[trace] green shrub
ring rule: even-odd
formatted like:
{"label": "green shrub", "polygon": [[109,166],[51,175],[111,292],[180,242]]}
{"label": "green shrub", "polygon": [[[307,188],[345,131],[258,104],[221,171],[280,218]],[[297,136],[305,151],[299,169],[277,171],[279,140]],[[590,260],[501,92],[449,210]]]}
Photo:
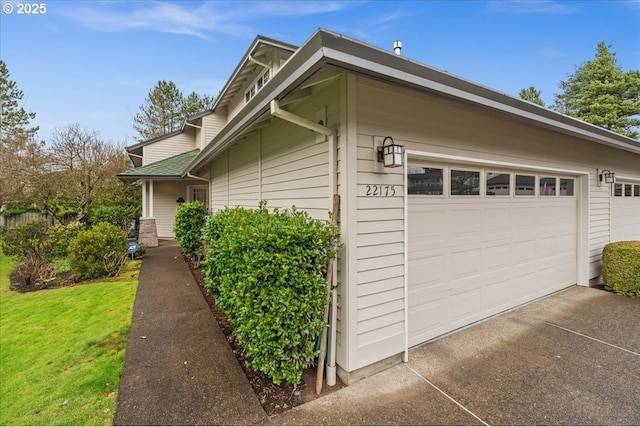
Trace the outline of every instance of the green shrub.
{"label": "green shrub", "polygon": [[209,246],[205,266],[207,288],[216,296],[216,302],[227,315],[252,367],[266,374],[277,384],[287,381],[295,386],[299,384],[303,370],[313,364],[318,352],[314,347],[317,335],[325,325],[322,318],[326,302],[326,269],[328,261],[335,256],[338,249],[338,229],[327,222],[312,219],[304,212],[293,210],[288,212],[276,210],[270,214],[263,201],[257,211],[240,208],[226,209],[211,217],[205,227],[206,240]]}
{"label": "green shrub", "polygon": [[107,205],[101,204],[92,207],[88,213],[86,221],[90,226],[92,226],[101,222],[107,222],[120,228],[129,235],[135,234],[135,229],[131,230],[131,226],[140,216],[141,212],[141,208],[139,204],[119,204]]}
{"label": "green shrub", "polygon": [[193,201],[195,202],[181,204],[177,209],[174,226],[175,237],[184,253],[193,260],[199,260],[203,253],[203,245],[202,241],[203,237],[203,228],[206,222],[207,214],[205,205],[200,201]]}
{"label": "green shrub", "polygon": [[74,273],[85,279],[90,279],[107,276],[115,276],[119,273],[127,258],[127,240],[125,234],[119,227],[105,222],[97,223],[92,229],[82,231],[71,241],[69,249],[69,264]]}
{"label": "green shrub", "polygon": [[49,243],[52,249],[52,255],[62,258],[68,256],[69,252],[69,246],[71,242],[84,227],[77,220],[66,225],[61,224],[50,227],[48,231],[49,239]]}
{"label": "green shrub", "polygon": [[23,261],[27,256],[31,255],[41,259],[46,257],[50,253],[51,248],[48,242],[48,227],[46,221],[41,220],[29,222],[19,227],[10,229],[0,228],[0,245],[4,254],[11,257],[15,257],[17,262]]}
{"label": "green shrub", "polygon": [[602,256],[603,262],[603,278],[606,288],[615,292],[631,296],[640,296],[640,241],[624,241],[607,244],[604,248]]}

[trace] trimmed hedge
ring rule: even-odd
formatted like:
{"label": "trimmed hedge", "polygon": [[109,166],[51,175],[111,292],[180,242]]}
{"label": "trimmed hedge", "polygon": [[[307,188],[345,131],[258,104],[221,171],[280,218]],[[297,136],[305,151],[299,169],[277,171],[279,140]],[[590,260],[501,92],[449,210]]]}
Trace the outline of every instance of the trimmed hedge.
{"label": "trimmed hedge", "polygon": [[631,296],[640,296],[640,241],[622,241],[608,244],[604,247],[602,256],[603,264],[603,278],[606,288],[615,292]]}
{"label": "trimmed hedge", "polygon": [[183,252],[192,260],[199,260],[203,253],[202,237],[203,229],[206,223],[207,214],[205,205],[200,201],[193,201],[195,202],[185,203],[178,206],[173,229],[174,229],[175,237]]}
{"label": "trimmed hedge", "polygon": [[307,213],[294,210],[267,212],[265,201],[260,203],[260,209],[228,208],[212,216],[205,227],[205,234],[209,248],[205,263],[205,275],[209,291],[215,296],[217,305],[226,313],[253,369],[267,374],[276,385],[285,380],[296,387],[300,382],[303,370],[313,364],[319,352],[314,348],[317,336],[324,326],[323,313],[326,303],[326,270],[328,261],[335,256],[339,247],[338,228],[327,222],[311,219]]}

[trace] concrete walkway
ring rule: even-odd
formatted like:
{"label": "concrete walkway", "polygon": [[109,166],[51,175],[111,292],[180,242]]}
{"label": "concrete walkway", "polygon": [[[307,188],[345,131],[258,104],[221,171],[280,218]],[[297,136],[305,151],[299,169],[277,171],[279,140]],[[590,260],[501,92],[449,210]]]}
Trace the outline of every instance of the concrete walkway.
{"label": "concrete walkway", "polygon": [[268,424],[269,420],[244,374],[192,276],[177,244],[172,241],[161,241],[159,248],[150,248],[143,260],[133,312],[132,323],[121,382],[114,424],[119,425],[245,425]]}
{"label": "concrete walkway", "polygon": [[124,425],[486,425],[640,425],[640,298],[632,299],[592,288],[574,287],[409,351],[409,363],[399,365],[343,389],[270,418],[264,412],[174,242],[161,242],[161,246],[149,250],[143,261],[114,424]]}

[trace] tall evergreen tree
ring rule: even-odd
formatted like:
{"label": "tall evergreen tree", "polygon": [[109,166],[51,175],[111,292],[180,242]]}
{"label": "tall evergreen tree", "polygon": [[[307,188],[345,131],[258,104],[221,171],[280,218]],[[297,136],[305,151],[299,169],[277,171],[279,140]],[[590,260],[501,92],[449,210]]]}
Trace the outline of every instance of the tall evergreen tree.
{"label": "tall evergreen tree", "polygon": [[555,95],[555,102],[552,108],[560,112],[635,139],[640,135],[636,129],[640,124],[640,71],[634,70],[623,72],[616,59],[615,54],[611,52],[605,42],[600,42],[597,46],[595,59],[576,67],[574,75],[569,75],[567,81],[562,81],[559,85],[563,92]]}
{"label": "tall evergreen tree", "polygon": [[140,106],[140,110],[133,118],[133,127],[139,134],[142,140],[151,139],[176,130],[180,128],[184,116],[182,112],[183,100],[183,96],[181,92],[173,82],[169,81],[161,80],[149,91],[148,96],[145,100],[145,104]]}
{"label": "tall evergreen tree", "polygon": [[19,90],[15,81],[11,80],[8,68],[4,61],[0,59],[0,107],[1,111],[0,118],[0,135],[3,145],[11,140],[24,140],[34,136],[38,130],[37,126],[31,127],[30,122],[35,118],[36,114],[25,110],[20,104],[24,95],[23,91]]}
{"label": "tall evergreen tree", "polygon": [[200,95],[194,91],[184,99],[182,108],[182,112],[185,117],[211,109],[213,106],[215,99],[206,95]]}
{"label": "tall evergreen tree", "polygon": [[205,95],[199,95],[195,91],[185,97],[173,82],[161,80],[149,92],[148,96],[145,100],[145,104],[140,106],[140,110],[133,118],[133,126],[140,136],[140,140],[148,140],[180,129],[184,119],[190,115],[212,108],[215,99]]}
{"label": "tall evergreen tree", "polygon": [[11,80],[8,68],[4,61],[0,59],[0,199],[0,204],[24,202],[36,186],[32,181],[32,177],[41,170],[46,161],[41,142],[36,141],[37,126],[32,126],[31,121],[35,119],[36,113],[27,111],[21,104],[24,95],[23,91],[19,90],[16,82]]}
{"label": "tall evergreen tree", "polygon": [[535,86],[531,86],[526,89],[522,89],[519,93],[519,97],[524,100],[534,103],[541,106],[545,106],[545,104],[541,97],[541,92],[534,87]]}

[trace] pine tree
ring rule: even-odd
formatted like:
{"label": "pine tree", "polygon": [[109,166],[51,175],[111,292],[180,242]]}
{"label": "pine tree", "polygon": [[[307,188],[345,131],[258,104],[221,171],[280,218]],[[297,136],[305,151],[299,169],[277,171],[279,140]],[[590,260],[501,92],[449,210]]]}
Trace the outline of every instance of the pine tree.
{"label": "pine tree", "polygon": [[185,117],[211,109],[213,106],[215,99],[206,95],[201,96],[194,91],[184,99],[182,108],[182,112]]}
{"label": "pine tree", "polygon": [[12,140],[27,140],[34,136],[38,130],[38,127],[30,127],[30,122],[35,118],[36,114],[32,112],[28,112],[19,104],[24,95],[22,91],[18,89],[16,82],[10,79],[10,74],[6,63],[0,59],[0,107],[1,111],[0,118],[0,137],[4,148],[7,143]]}
{"label": "pine tree", "polygon": [[597,50],[595,58],[577,67],[574,74],[569,76],[566,81],[561,81],[559,85],[563,92],[555,95],[555,103],[552,109],[623,135],[637,139],[640,134],[635,128],[640,125],[640,72],[636,70],[629,71],[625,73],[618,64],[615,55],[603,41],[597,45]]}
{"label": "pine tree", "polygon": [[541,92],[534,87],[535,86],[531,86],[526,89],[522,89],[519,93],[519,97],[524,100],[534,103],[541,106],[545,106],[544,102],[541,97]]}
{"label": "pine tree", "polygon": [[140,110],[133,118],[133,127],[139,134],[142,140],[148,140],[179,129],[182,123],[184,117],[182,112],[183,100],[183,95],[174,83],[170,81],[161,80],[149,91],[148,96],[145,100],[145,104],[140,106]]}
{"label": "pine tree", "polygon": [[134,117],[133,126],[140,136],[140,140],[148,140],[180,129],[185,118],[189,116],[212,108],[215,99],[205,95],[201,96],[194,91],[185,98],[174,82],[162,80],[157,83],[155,87],[150,90],[148,96],[145,100],[145,104],[140,106],[140,110]]}

